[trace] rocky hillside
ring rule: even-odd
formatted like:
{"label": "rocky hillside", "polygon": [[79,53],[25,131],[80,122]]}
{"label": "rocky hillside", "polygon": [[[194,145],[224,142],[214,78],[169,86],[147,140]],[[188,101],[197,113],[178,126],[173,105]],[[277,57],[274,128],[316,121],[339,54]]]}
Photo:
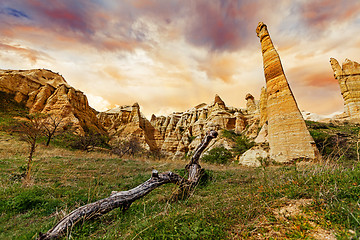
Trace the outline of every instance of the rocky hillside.
{"label": "rocky hillside", "polygon": [[74,131],[80,134],[84,134],[84,130],[91,129],[100,133],[105,133],[105,130],[96,117],[96,111],[89,106],[86,96],[80,91],[75,89],[68,84],[62,76],[49,70],[41,69],[36,69],[34,70],[0,70],[0,91],[13,95],[15,101],[24,104],[29,109],[29,113],[42,113],[56,116],[62,119],[62,125],[71,124]]}

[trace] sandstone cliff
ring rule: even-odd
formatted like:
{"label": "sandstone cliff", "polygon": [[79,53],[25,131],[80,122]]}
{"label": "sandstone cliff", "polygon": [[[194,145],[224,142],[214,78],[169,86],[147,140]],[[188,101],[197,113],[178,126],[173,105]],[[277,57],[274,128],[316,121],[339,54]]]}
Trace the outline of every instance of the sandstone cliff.
{"label": "sandstone cliff", "polygon": [[80,91],[76,90],[68,84],[62,76],[49,70],[39,69],[34,70],[0,70],[0,91],[2,91],[14,95],[14,101],[25,104],[29,109],[29,113],[42,113],[57,116],[62,119],[62,125],[71,124],[74,131],[80,134],[84,134],[84,129],[91,129],[100,133],[105,133],[105,130],[96,117],[96,111],[88,105],[87,97]]}
{"label": "sandstone cliff", "polygon": [[[266,108],[268,124],[268,138],[270,149],[270,158],[278,162],[290,162],[297,159],[316,159],[318,152],[314,141],[310,135],[285,76],[279,56],[273,44],[266,26],[264,23],[260,22],[256,30],[257,35],[260,39],[263,57],[264,71],[266,82]],[[261,110],[265,111],[263,105]]]}
{"label": "sandstone cliff", "polygon": [[356,62],[346,59],[344,63],[343,63],[341,67],[337,60],[331,57],[330,61],[332,68],[334,72],[334,77],[337,79],[340,86],[341,93],[343,97],[344,101],[344,117],[351,118],[349,119],[356,122],[360,122],[360,64]]}
{"label": "sandstone cliff", "polygon": [[154,151],[159,150],[159,146],[163,139],[160,134],[143,115],[140,111],[139,103],[135,103],[131,106],[121,106],[104,112],[100,112],[97,116],[100,121],[103,125],[107,131],[110,137],[113,141],[120,140],[125,140],[134,137],[139,140],[143,147],[149,150]]}
{"label": "sandstone cliff", "polygon": [[[246,97],[252,101],[248,103],[248,109],[239,109],[227,106],[220,97],[216,95],[213,102],[209,104],[202,103],[184,112],[175,112],[167,116],[158,116],[152,115],[150,122],[141,114],[138,103],[131,106],[125,106],[99,113],[98,117],[109,133],[110,137],[117,139],[125,139],[135,135],[147,149],[154,150],[159,150],[164,154],[170,157],[182,157],[195,149],[208,130],[220,130],[225,129],[254,136],[257,136],[259,117],[258,105],[250,94]],[[220,138],[211,146],[223,145],[231,149],[231,144]]]}

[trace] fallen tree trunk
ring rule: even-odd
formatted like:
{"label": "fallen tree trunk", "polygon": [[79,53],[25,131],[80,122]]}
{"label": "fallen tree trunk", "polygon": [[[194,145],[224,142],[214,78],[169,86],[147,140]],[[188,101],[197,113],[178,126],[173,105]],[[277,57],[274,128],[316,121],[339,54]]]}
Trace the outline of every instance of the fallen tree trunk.
{"label": "fallen tree trunk", "polygon": [[134,201],[144,196],[156,188],[167,183],[173,183],[178,185],[181,194],[188,194],[193,187],[197,185],[202,174],[203,170],[199,163],[199,158],[212,139],[217,137],[217,131],[209,131],[195,151],[189,163],[184,167],[188,173],[188,180],[179,175],[171,172],[158,173],[158,171],[154,170],[153,171],[150,179],[136,187],[128,191],[114,192],[108,197],[80,207],[73,211],[65,217],[46,233],[39,233],[39,240],[55,239],[65,234],[69,234],[72,228],[77,222],[87,220],[104,214],[116,208],[122,208],[123,211],[127,210]]}

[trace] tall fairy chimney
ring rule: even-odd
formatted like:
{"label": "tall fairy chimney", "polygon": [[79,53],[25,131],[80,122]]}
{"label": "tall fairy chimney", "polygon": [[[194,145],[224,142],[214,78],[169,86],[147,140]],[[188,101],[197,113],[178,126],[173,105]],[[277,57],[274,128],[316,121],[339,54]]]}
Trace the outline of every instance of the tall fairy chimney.
{"label": "tall fairy chimney", "polygon": [[257,35],[260,39],[263,58],[264,71],[266,82],[268,130],[268,136],[270,148],[270,158],[277,162],[290,162],[303,159],[311,160],[319,158],[319,153],[313,139],[309,133],[304,120],[300,112],[292,92],[289,86],[278,54],[273,44],[266,25],[260,21],[256,30]]}

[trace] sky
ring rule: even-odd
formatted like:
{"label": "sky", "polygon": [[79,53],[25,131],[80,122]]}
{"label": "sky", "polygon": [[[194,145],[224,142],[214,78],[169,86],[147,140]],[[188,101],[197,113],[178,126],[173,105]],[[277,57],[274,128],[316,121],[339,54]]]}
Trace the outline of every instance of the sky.
{"label": "sky", "polygon": [[136,102],[140,104],[142,112],[148,117],[152,114],[167,115],[173,112],[184,111],[204,102],[209,104],[217,93],[229,107],[245,108],[245,94],[250,93],[258,100],[260,96],[261,87],[265,86],[260,42],[255,31],[259,20],[267,24],[270,35],[281,58],[284,70],[300,109],[324,115],[343,110],[343,101],[338,84],[334,77],[329,61],[331,56],[341,63],[347,58],[360,63],[360,0],[354,0],[181,0],[0,0],[0,69],[28,69],[45,68],[61,74],[71,86],[82,91],[87,95],[90,105],[100,112],[121,105],[131,105]]}

